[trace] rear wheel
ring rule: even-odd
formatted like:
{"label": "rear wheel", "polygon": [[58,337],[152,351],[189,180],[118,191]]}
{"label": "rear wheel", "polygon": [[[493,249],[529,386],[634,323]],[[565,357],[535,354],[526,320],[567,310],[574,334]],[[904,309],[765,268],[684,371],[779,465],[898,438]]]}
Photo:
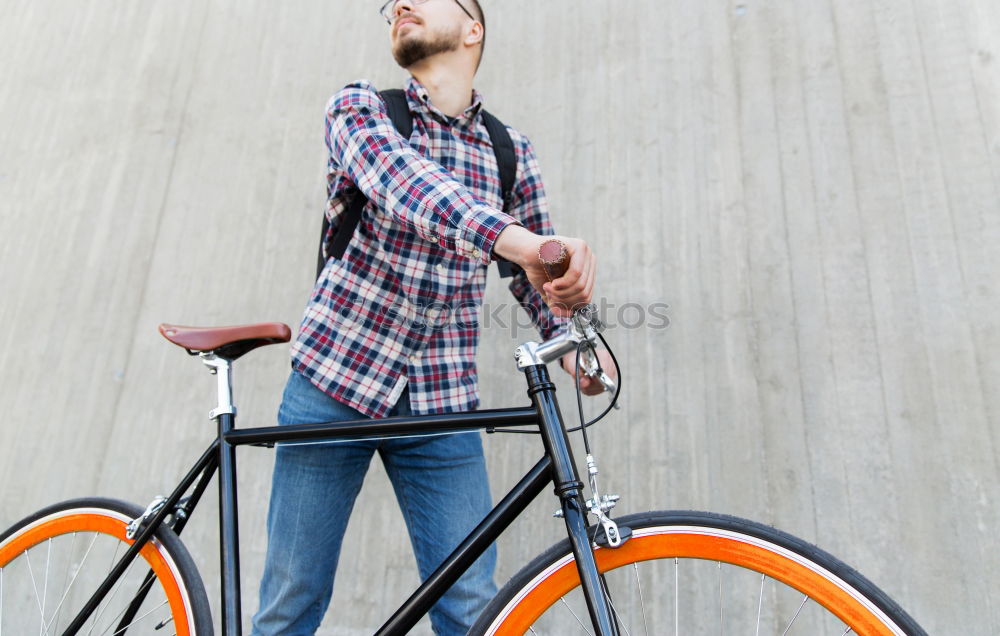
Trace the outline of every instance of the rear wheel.
{"label": "rear wheel", "polygon": [[[620,517],[616,522],[633,530],[632,538],[617,549],[597,548],[594,556],[605,580],[612,608],[622,635],[727,633],[756,634],[926,634],[896,603],[850,567],[816,547],[773,528],[733,517],[699,512],[652,512]],[[484,611],[470,634],[593,634],[569,542],[565,539],[529,564],[510,581]]]}
{"label": "rear wheel", "polygon": [[[121,501],[99,498],[87,498],[61,502],[27,517],[0,535],[0,634],[61,634],[132,543],[125,535],[128,523],[143,513],[143,509]],[[213,633],[208,600],[199,574],[190,556],[178,537],[169,528],[161,527],[87,621],[80,634],[152,634],[203,635]],[[132,603],[143,588],[145,592],[141,604]]]}

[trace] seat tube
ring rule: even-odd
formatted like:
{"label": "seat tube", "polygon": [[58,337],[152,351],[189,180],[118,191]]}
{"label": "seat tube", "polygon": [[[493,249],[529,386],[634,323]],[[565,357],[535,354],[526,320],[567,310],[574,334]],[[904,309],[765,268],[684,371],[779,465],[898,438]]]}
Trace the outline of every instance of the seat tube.
{"label": "seat tube", "polygon": [[555,395],[556,386],[552,383],[545,365],[534,365],[524,368],[529,387],[529,394],[538,412],[541,432],[546,451],[553,461],[552,474],[556,494],[560,501],[562,511],[593,625],[600,636],[614,636],[618,633],[599,575],[587,530],[586,511],[583,498],[583,484],[580,480],[574,463],[569,439]]}
{"label": "seat tube", "polygon": [[223,613],[222,618],[222,632],[228,636],[237,636],[241,635],[240,567],[238,528],[237,488],[235,447],[224,439],[223,435],[233,428],[234,416],[229,414],[219,416],[220,443],[219,448],[219,468],[220,542],[221,570],[223,579],[222,600]]}
{"label": "seat tube", "polygon": [[205,360],[206,364],[213,368],[218,380],[218,406],[209,415],[217,421],[219,437],[219,509],[220,531],[220,565],[222,577],[221,601],[222,605],[221,628],[225,636],[240,636],[242,632],[238,522],[236,459],[234,446],[226,440],[226,435],[235,428],[236,409],[232,402],[231,363],[227,360],[213,357],[211,361]]}

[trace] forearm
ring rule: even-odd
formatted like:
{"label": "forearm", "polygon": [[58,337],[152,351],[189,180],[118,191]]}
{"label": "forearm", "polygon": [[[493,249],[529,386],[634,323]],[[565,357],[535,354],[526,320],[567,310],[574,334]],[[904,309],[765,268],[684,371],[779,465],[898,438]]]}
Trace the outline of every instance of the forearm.
{"label": "forearm", "polygon": [[495,255],[522,266],[532,258],[537,258],[537,252],[539,244],[546,238],[535,233],[520,225],[511,224],[503,229],[494,243],[493,250]]}

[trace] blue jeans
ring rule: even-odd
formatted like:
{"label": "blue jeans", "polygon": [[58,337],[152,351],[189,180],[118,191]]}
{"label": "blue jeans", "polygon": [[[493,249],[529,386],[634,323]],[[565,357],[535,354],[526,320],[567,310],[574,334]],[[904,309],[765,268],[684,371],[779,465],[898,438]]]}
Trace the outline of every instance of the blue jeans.
{"label": "blue jeans", "polygon": [[[268,544],[258,612],[253,619],[253,635],[314,635],[330,602],[341,545],[351,511],[373,453],[378,452],[394,488],[413,546],[421,579],[428,577],[490,510],[491,502],[481,441],[478,432],[452,435],[351,442],[316,445],[278,445],[267,524]],[[493,577],[496,555],[493,545],[434,606],[429,614],[435,634],[464,634],[496,591]],[[280,425],[359,419],[365,416],[323,393],[301,374],[293,372],[286,386],[278,417]],[[404,392],[391,415],[410,415],[408,392]]]}

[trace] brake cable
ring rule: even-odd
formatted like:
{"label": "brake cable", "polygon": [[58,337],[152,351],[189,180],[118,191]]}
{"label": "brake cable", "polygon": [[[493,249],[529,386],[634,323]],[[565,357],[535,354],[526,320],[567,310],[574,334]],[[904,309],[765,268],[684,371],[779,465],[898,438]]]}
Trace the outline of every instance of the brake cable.
{"label": "brake cable", "polygon": [[[575,363],[577,372],[575,384],[578,413],[580,425],[567,429],[568,433],[579,431],[583,432],[585,447],[589,455],[589,442],[586,435],[586,429],[595,424],[606,416],[617,404],[621,389],[622,375],[619,362],[605,339],[600,333],[595,333],[608,352],[614,364],[617,378],[615,392],[608,406],[596,417],[588,422],[584,419],[582,400],[582,394],[579,362],[581,353],[588,346],[598,366],[594,375],[598,376],[603,372],[593,344],[588,340],[584,340],[577,345]],[[486,433],[531,434],[540,434],[539,430],[515,429],[487,429]]]}

